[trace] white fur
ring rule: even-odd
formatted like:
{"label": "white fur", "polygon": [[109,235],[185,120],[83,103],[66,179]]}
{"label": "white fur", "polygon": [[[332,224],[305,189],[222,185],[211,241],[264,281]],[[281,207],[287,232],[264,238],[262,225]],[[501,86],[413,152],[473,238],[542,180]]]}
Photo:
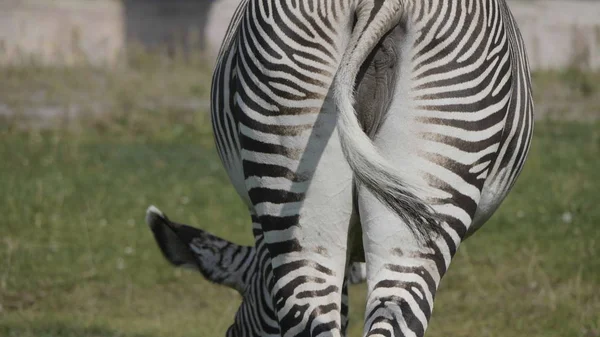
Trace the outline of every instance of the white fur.
{"label": "white fur", "polygon": [[[362,29],[358,29],[354,32],[347,50],[338,73],[334,81],[334,99],[339,110],[338,131],[346,158],[360,180],[362,176],[369,176],[376,181],[380,181],[382,189],[395,184],[394,180],[390,182],[382,172],[392,172],[396,171],[379,153],[371,140],[362,129],[358,120],[353,104],[354,83],[360,67],[374,47],[389,28],[396,24],[400,16],[401,10],[396,10],[396,19],[392,20],[386,17],[382,19],[378,14],[369,27],[364,28],[363,38],[358,41],[358,35],[362,34]],[[359,17],[356,27],[361,27],[365,24],[364,20],[368,19],[369,11],[365,10]],[[399,172],[395,176],[402,176]],[[387,20],[387,25],[383,25]]]}
{"label": "white fur", "polygon": [[[424,189],[416,183],[415,179],[411,179],[409,174],[392,165],[380,153],[372,141],[362,129],[353,106],[354,100],[354,83],[361,66],[383,36],[400,21],[403,13],[403,4],[398,0],[391,0],[385,2],[372,20],[368,22],[371,12],[371,8],[357,9],[358,20],[343,58],[340,67],[333,84],[334,101],[338,109],[338,131],[344,154],[358,181],[372,191],[377,198],[384,202],[400,216],[408,220],[408,217],[418,218],[425,217],[430,225],[434,223],[432,210],[422,202],[417,196]],[[421,229],[409,224],[411,228],[419,231],[427,236]],[[410,210],[418,209],[418,214],[411,214]]]}

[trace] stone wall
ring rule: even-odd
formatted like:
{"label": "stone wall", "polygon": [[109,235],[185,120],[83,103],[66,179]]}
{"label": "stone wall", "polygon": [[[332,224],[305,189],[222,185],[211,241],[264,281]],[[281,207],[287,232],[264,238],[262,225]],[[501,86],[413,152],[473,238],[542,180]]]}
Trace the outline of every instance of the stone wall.
{"label": "stone wall", "polygon": [[518,24],[524,39],[532,69],[555,69],[573,66],[600,70],[600,1],[509,1],[509,4]]}
{"label": "stone wall", "polygon": [[[170,51],[180,48],[185,51],[202,50],[207,49],[206,36],[209,13],[213,4],[221,1],[201,0],[122,0],[124,25],[125,26],[127,45],[133,45],[138,44],[153,50],[166,49]],[[222,18],[222,14],[216,16]]]}
{"label": "stone wall", "polygon": [[[518,24],[525,42],[532,69],[559,69],[572,66],[600,70],[600,1],[577,1],[555,0],[524,1],[519,0],[507,0]],[[215,51],[219,47],[231,16],[239,0],[219,0],[210,15],[207,27],[207,46]]]}
{"label": "stone wall", "polygon": [[225,35],[229,23],[240,0],[216,0],[210,11],[205,35],[206,37],[206,42],[207,52],[214,57],[217,53],[221,45],[221,43]]}
{"label": "stone wall", "polygon": [[[169,49],[181,48],[186,51],[201,50],[214,58],[234,10],[241,0],[36,0],[0,0],[0,63],[17,62],[23,59],[23,55],[32,55],[48,63],[64,62],[69,64],[84,60],[97,64],[117,62],[125,47],[140,44],[151,49]],[[553,69],[571,66],[600,69],[600,1],[527,1],[509,0],[509,4],[518,22],[528,49],[529,58],[534,69]]]}
{"label": "stone wall", "polygon": [[0,63],[14,63],[27,62],[33,58],[39,62],[50,64],[72,64],[82,62],[89,62],[95,64],[114,64],[118,59],[124,45],[124,21],[121,3],[117,1],[91,0],[0,0]]}

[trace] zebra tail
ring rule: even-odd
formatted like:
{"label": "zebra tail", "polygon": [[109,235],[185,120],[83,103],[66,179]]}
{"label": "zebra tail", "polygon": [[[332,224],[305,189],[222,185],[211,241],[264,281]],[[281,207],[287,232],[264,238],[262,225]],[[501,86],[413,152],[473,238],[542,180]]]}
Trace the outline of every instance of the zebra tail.
{"label": "zebra tail", "polygon": [[367,5],[357,8],[357,15],[358,19],[334,81],[334,99],[339,112],[338,121],[338,129],[340,140],[345,157],[351,167],[358,182],[365,185],[374,195],[381,202],[394,212],[406,223],[417,238],[429,242],[440,230],[439,219],[434,210],[414,193],[419,190],[406,181],[407,174],[392,166],[379,152],[372,141],[361,127],[354,108],[354,84],[361,66],[383,36],[400,21],[403,15],[403,0],[391,0],[381,1],[374,1],[366,1]]}

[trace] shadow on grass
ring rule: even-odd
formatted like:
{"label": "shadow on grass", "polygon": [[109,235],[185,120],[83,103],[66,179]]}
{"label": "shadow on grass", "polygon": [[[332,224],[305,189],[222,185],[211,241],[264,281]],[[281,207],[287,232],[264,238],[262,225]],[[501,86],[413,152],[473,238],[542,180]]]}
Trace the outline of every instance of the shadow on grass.
{"label": "shadow on grass", "polygon": [[25,322],[22,324],[11,323],[7,324],[0,323],[0,336],[9,337],[154,337],[157,335],[149,334],[129,334],[105,328],[92,326],[92,327],[73,326],[72,324],[63,322],[47,323],[43,323],[32,326],[31,322]]}

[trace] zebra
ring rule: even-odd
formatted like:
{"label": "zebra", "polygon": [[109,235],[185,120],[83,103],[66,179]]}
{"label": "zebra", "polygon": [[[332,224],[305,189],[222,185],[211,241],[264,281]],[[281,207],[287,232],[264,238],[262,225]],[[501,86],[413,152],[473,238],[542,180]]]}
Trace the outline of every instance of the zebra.
{"label": "zebra", "polygon": [[520,32],[505,0],[242,0],[232,19],[218,57],[211,90],[211,117],[217,150],[232,183],[250,211],[255,244],[251,276],[244,281],[243,300],[227,336],[343,336],[347,325],[346,272],[350,262],[366,262],[367,297],[364,336],[423,336],[429,323],[437,288],[459,246],[488,220],[509,192],[522,169],[529,150],[533,128],[533,106],[529,66]]}
{"label": "zebra", "polygon": [[[219,285],[223,285],[233,289],[243,296],[254,275],[258,270],[256,257],[264,254],[264,245],[262,247],[263,253],[257,252],[256,247],[239,245],[205,231],[201,229],[172,221],[160,210],[154,206],[150,206],[146,213],[146,220],[163,255],[174,266],[193,270],[202,274],[206,280]],[[347,309],[347,285],[363,283],[366,278],[366,263],[356,262],[350,265],[346,273],[347,278],[344,287],[344,305]],[[347,310],[342,313],[342,320],[346,326],[348,322]],[[259,292],[265,290],[261,288],[256,288]],[[268,292],[261,296],[270,296]]]}
{"label": "zebra", "polygon": [[[146,215],[146,221],[153,233],[155,240],[164,256],[172,265],[198,271],[208,280],[213,283],[230,287],[242,294],[255,267],[256,247],[239,245],[205,231],[201,229],[172,221],[164,213],[154,206],[149,206]],[[346,275],[349,284],[360,284],[366,280],[366,265],[362,262],[355,262],[349,266]]]}

